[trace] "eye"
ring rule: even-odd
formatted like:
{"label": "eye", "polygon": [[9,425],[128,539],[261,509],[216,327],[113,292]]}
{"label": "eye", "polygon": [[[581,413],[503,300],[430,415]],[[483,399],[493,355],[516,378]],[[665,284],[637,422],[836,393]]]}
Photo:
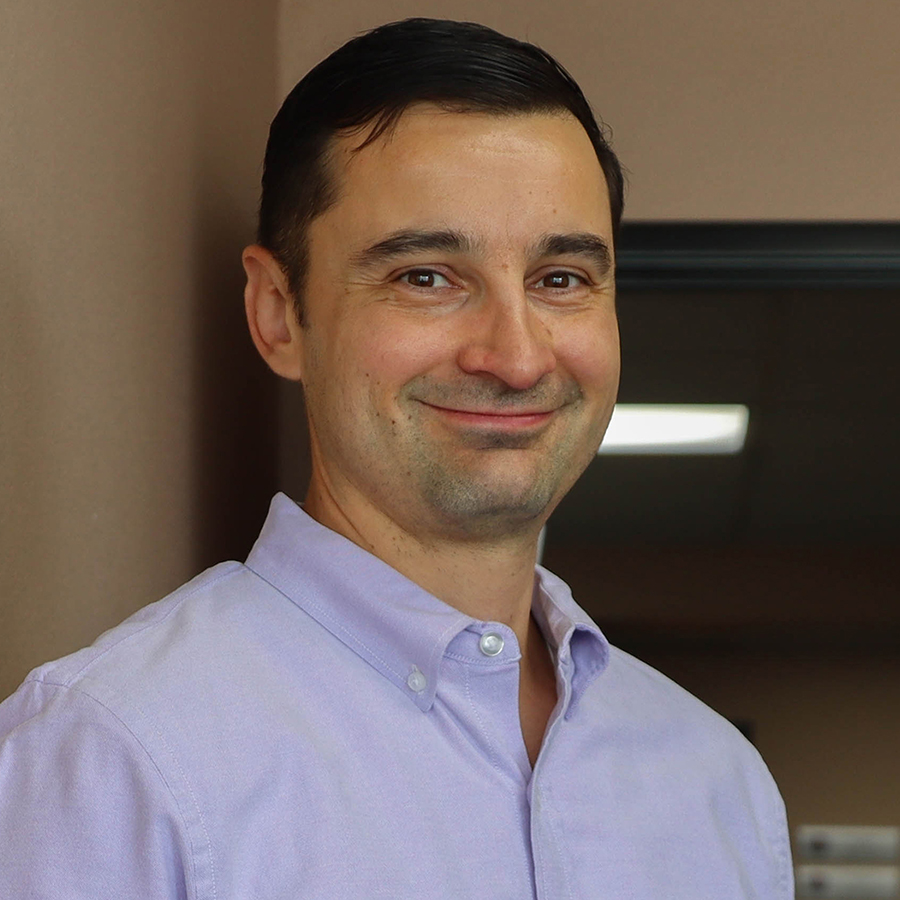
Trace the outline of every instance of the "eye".
{"label": "eye", "polygon": [[558,271],[549,273],[543,276],[538,283],[539,286],[547,288],[563,290],[586,285],[586,279],[573,273],[564,271]]}
{"label": "eye", "polygon": [[399,279],[401,282],[417,288],[426,288],[424,289],[450,287],[451,285],[447,278],[440,273],[429,269],[415,269],[402,274]]}

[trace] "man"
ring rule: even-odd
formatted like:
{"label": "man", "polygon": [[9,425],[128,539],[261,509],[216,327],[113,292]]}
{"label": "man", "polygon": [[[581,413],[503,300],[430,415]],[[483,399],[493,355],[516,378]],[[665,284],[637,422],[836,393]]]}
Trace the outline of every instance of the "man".
{"label": "man", "polygon": [[543,52],[476,25],[411,19],[375,30],[338,50],[295,87],[273,124],[266,158],[258,244],[244,250],[247,316],[255,344],[274,372],[304,384],[311,437],[312,479],[303,509],[280,495],[246,564],[223,563],[102,637],[93,647],[37,670],[0,711],[0,895],[24,897],[247,898],[499,897],[775,900],[792,896],[784,808],[764,764],[731,726],[657,673],[610,646],[557,578],[534,565],[539,530],[595,453],[612,411],[619,376],[612,251],[623,200],[620,169],[575,83]]}

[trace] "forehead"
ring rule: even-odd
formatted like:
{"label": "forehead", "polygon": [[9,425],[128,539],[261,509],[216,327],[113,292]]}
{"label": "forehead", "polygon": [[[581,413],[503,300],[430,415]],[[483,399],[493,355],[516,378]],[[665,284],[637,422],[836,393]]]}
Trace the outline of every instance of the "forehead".
{"label": "forehead", "polygon": [[499,238],[502,230],[512,239],[516,232],[551,231],[590,231],[608,236],[611,230],[608,194],[605,179],[593,147],[581,124],[569,113],[496,115],[488,113],[454,112],[423,104],[408,109],[386,133],[360,150],[365,134],[341,135],[333,141],[330,166],[338,201],[313,224],[310,235],[339,226],[345,240],[364,240],[400,228],[456,228],[488,241]]}

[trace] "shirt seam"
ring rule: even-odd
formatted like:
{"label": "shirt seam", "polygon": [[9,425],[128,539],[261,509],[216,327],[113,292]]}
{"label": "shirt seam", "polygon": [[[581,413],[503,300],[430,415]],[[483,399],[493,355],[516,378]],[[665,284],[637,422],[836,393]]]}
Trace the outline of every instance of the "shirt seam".
{"label": "shirt seam", "polygon": [[[46,681],[41,683],[47,686],[72,692],[90,701],[108,713],[130,737],[141,750],[157,775],[178,812],[182,827],[189,840],[192,889],[191,894],[198,899],[198,879],[195,860],[196,850],[191,829],[187,823],[183,809],[171,787],[153,755],[125,721],[105,703],[87,691],[75,685]],[[160,729],[153,728],[180,774],[192,799],[206,840],[206,847],[209,860],[210,874],[213,900],[218,897],[215,876],[215,866],[212,854],[212,845],[206,822],[192,787],[175,755],[168,745]],[[131,707],[137,715],[146,720],[146,716],[138,710]],[[37,717],[38,713],[25,721],[30,721]]]}
{"label": "shirt seam", "polygon": [[771,799],[775,800],[774,821],[770,821],[771,833],[777,834],[776,851],[779,862],[781,888],[786,900],[792,900],[794,894],[793,885],[794,876],[791,861],[788,824],[784,802],[773,781],[773,795]]}
{"label": "shirt seam", "polygon": [[[306,611],[307,606],[317,611],[321,617],[334,625],[337,630],[351,642],[366,651],[370,658],[382,666],[399,681],[404,681],[402,675],[395,670],[363,641],[341,624],[339,620],[306,594],[304,594],[305,605],[298,607]],[[256,570],[246,566],[247,569],[275,590],[289,601],[299,606],[288,594]],[[317,617],[310,615],[315,620],[321,622]]]}
{"label": "shirt seam", "polygon": [[570,900],[574,900],[571,882],[569,878],[562,849],[556,828],[552,820],[552,815],[547,815],[547,807],[553,805],[550,801],[551,795],[547,790],[541,788],[541,794],[543,799],[542,804],[544,810],[546,823],[554,846],[555,854],[559,863],[560,877],[564,884],[566,897]]}
{"label": "shirt seam", "polygon": [[494,667],[510,666],[518,663],[520,658],[513,659],[509,658],[503,659],[481,659],[474,657],[462,655],[448,650],[444,653],[445,657],[468,665],[481,667],[485,668]]}
{"label": "shirt seam", "polygon": [[[452,623],[448,623],[446,627],[441,633],[439,640],[433,646],[429,660],[429,667],[435,671],[435,683],[438,679],[438,656],[444,657],[453,654],[448,654],[447,648],[452,638],[462,630],[461,624],[461,618],[456,618]],[[467,619],[471,622],[470,618],[460,614],[461,617]]]}
{"label": "shirt seam", "polygon": [[[38,674],[33,674],[26,679],[25,683],[38,683],[77,690],[87,696],[91,695],[79,690],[73,683],[84,673],[98,663],[113,650],[125,644],[145,631],[158,626],[167,621],[188,599],[201,590],[205,590],[223,580],[234,575],[240,569],[232,567],[209,582],[205,581],[183,594],[162,617],[145,623],[135,630],[128,633],[106,647],[99,653],[89,659],[78,669],[61,680],[51,680]],[[235,563],[234,566],[241,567],[241,563]]]}
{"label": "shirt seam", "polygon": [[464,668],[464,680],[466,696],[475,719],[489,749],[489,757],[492,768],[501,775],[503,774],[498,762],[496,749],[484,726],[483,720],[480,714],[472,696],[468,671]]}

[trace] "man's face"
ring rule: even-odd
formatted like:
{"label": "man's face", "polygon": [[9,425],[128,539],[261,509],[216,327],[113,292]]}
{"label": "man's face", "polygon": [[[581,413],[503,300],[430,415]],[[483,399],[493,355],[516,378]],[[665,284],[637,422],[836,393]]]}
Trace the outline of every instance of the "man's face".
{"label": "man's face", "polygon": [[348,511],[372,507],[417,536],[498,537],[537,529],[594,456],[612,411],[618,382],[619,354],[614,298],[610,210],[605,179],[587,135],[575,118],[564,114],[503,116],[450,112],[422,104],[406,111],[392,131],[357,153],[360,135],[336,140],[333,167],[340,199],[309,226],[309,268],[305,282],[301,364],[311,431],[314,485]]}

